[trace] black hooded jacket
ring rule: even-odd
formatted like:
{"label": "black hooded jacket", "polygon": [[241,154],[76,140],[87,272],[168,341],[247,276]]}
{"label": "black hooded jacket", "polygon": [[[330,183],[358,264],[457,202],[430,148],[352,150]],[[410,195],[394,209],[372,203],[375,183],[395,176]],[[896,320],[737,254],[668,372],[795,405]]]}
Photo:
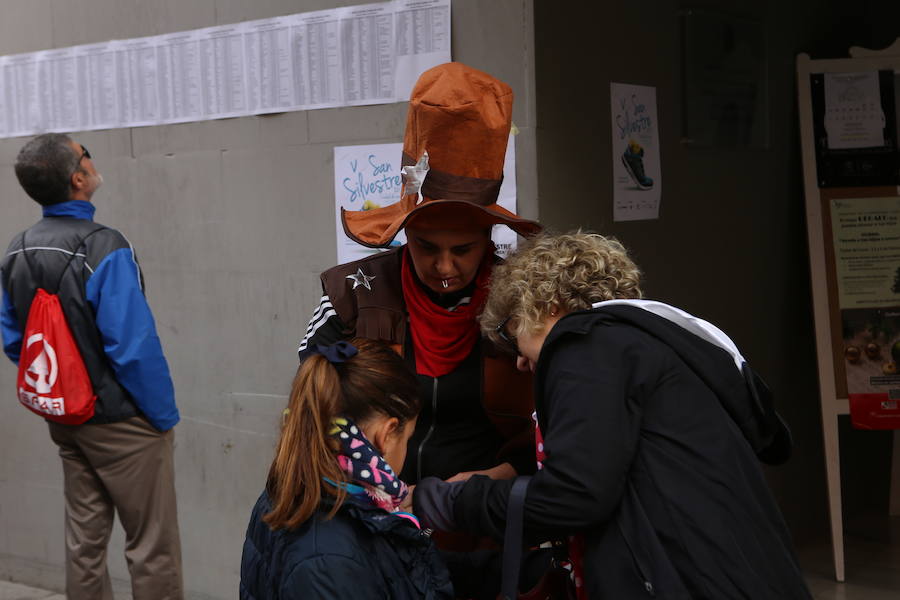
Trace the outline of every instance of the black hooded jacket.
{"label": "black hooded jacket", "polygon": [[[535,373],[536,407],[547,459],[528,487],[524,518],[525,536],[534,541],[583,533],[585,585],[590,599],[628,600],[633,598],[696,599],[809,599],[786,526],[764,478],[759,459],[779,463],[789,456],[790,434],[774,410],[765,384],[744,364],[740,371],[733,355],[666,319],[635,306],[611,306],[567,315],[554,326],[543,344]],[[502,540],[510,482],[474,477],[454,491],[453,520],[459,529],[483,532]],[[426,479],[415,492],[416,512],[422,517],[441,505],[429,503],[427,488],[441,484]]]}

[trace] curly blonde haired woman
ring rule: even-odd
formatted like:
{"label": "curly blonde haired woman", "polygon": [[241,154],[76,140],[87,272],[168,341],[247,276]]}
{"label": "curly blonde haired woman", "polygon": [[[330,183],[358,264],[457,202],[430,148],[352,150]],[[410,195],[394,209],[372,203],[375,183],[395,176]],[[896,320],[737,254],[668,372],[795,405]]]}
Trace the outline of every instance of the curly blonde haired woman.
{"label": "curly blonde haired woman", "polygon": [[[780,463],[790,456],[790,435],[774,410],[768,389],[743,359],[733,342],[717,327],[666,304],[641,299],[640,271],[619,242],[593,233],[537,236],[495,270],[481,325],[486,335],[518,354],[518,367],[535,372],[539,470],[528,485],[524,508],[524,536],[532,542],[568,538],[580,598],[742,599],[749,598],[810,599],[783,520],[765,481],[759,462]],[[511,481],[496,481],[476,475],[467,482],[449,483],[427,478],[416,488],[415,511],[426,523],[444,528],[486,532],[502,540]]]}

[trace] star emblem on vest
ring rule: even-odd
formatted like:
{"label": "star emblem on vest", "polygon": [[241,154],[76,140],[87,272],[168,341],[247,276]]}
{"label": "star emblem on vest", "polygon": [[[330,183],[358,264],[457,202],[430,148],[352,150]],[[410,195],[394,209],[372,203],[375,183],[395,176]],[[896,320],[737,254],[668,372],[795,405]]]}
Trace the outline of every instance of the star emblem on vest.
{"label": "star emblem on vest", "polygon": [[353,280],[353,285],[352,289],[355,290],[357,287],[362,286],[369,290],[373,289],[372,288],[370,283],[376,276],[370,276],[363,273],[362,269],[358,268],[357,273],[346,276],[346,279]]}

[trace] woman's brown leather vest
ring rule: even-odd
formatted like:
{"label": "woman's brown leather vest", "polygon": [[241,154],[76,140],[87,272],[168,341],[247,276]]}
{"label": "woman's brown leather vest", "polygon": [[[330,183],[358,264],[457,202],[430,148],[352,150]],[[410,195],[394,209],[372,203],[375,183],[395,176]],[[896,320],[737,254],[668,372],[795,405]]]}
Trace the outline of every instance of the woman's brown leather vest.
{"label": "woman's brown leather vest", "polygon": [[[340,319],[347,326],[347,335],[382,340],[391,345],[400,355],[404,355],[408,320],[401,282],[402,247],[329,269],[321,275],[323,287]],[[498,351],[486,338],[482,343],[482,402],[486,412],[501,433],[508,441],[501,453],[533,443],[533,425],[531,416],[534,410],[531,374],[518,371],[513,358]]]}

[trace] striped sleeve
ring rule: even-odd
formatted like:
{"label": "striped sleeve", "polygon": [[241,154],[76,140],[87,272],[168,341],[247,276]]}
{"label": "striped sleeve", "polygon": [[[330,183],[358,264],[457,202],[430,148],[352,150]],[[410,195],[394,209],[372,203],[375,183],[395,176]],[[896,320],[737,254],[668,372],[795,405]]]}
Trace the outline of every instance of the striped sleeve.
{"label": "striped sleeve", "polygon": [[311,344],[330,344],[347,338],[345,326],[336,313],[328,295],[322,295],[320,303],[313,314],[298,348],[298,353],[302,353]]}

